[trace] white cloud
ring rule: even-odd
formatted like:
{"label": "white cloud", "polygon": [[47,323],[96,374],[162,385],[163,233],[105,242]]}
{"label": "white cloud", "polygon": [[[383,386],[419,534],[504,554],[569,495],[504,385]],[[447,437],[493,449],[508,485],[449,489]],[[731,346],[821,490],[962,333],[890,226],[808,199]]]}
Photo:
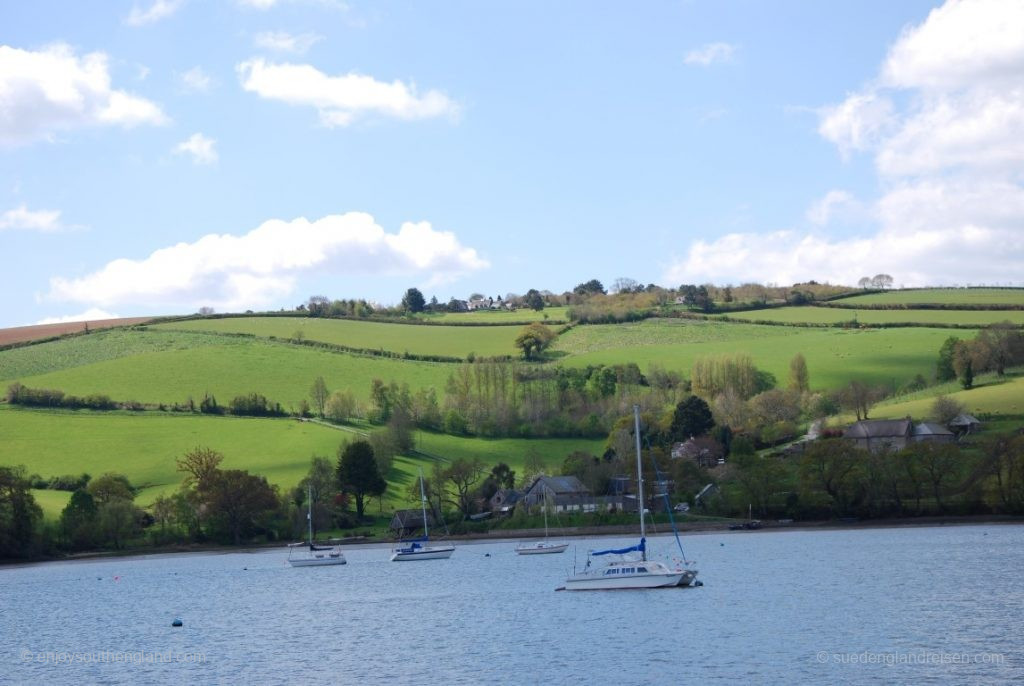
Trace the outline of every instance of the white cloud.
{"label": "white cloud", "polygon": [[881,80],[884,85],[895,88],[946,89],[970,86],[978,82],[1008,81],[1020,84],[1021,65],[1024,61],[1024,4],[1011,0],[953,0],[933,10],[922,24],[905,30],[889,53],[882,69]]}
{"label": "white cloud", "polygon": [[436,231],[428,222],[404,223],[397,233],[387,233],[365,212],[328,216],[311,222],[303,217],[292,221],[270,220],[245,235],[209,234],[192,243],[182,243],[158,250],[144,259],[116,259],[92,274],[79,278],[52,278],[49,299],[78,302],[104,307],[123,305],[195,307],[205,305],[232,310],[271,304],[294,292],[298,278],[316,271],[348,275],[417,274],[436,282],[485,268],[490,265],[473,249],[463,246],[452,232]]}
{"label": "white cloud", "polygon": [[157,0],[147,9],[142,9],[136,5],[124,20],[125,24],[136,27],[155,23],[173,15],[184,4],[184,0]]}
{"label": "white cloud", "polygon": [[835,237],[791,231],[762,234],[734,234],[692,245],[688,255],[667,268],[673,280],[694,282],[702,279],[763,280],[782,284],[813,279],[853,284],[863,275],[884,272],[893,275],[898,284],[919,285],[1020,282],[1024,273],[1024,204],[1024,81],[1024,3],[995,0],[949,0],[918,25],[905,29],[887,53],[877,77],[838,105],[820,109],[819,133],[836,145],[844,158],[857,151],[872,155],[879,177],[880,197],[864,205],[839,191],[833,191],[807,211],[810,222],[824,224],[851,211],[871,227],[855,236]]}
{"label": "white cloud", "polygon": [[813,225],[824,226],[834,222],[848,222],[865,218],[866,212],[862,204],[849,192],[841,190],[830,190],[820,199],[813,203],[806,213],[807,218]]}
{"label": "white cloud", "polygon": [[737,50],[737,46],[728,43],[720,42],[714,42],[689,51],[684,58],[684,63],[688,65],[703,66],[710,66],[711,64],[731,61]]}
{"label": "white cloud", "polygon": [[63,225],[60,221],[61,211],[57,210],[30,210],[23,204],[17,208],[3,212],[0,216],[0,231],[7,230],[20,230],[35,231],[43,233],[50,233],[57,232],[71,228],[76,228]]}
{"label": "white cloud", "polygon": [[[236,0],[239,5],[245,7],[262,11],[268,10],[276,6],[283,4],[286,0],[240,0]],[[350,5],[342,0],[287,0],[293,2],[303,2],[306,4],[318,5],[327,8],[345,11],[350,9]]]}
{"label": "white cloud", "polygon": [[442,116],[457,117],[459,110],[457,104],[435,89],[418,95],[416,87],[397,80],[390,83],[378,81],[372,77],[351,73],[339,76],[330,76],[307,64],[272,64],[258,57],[239,64],[237,68],[242,87],[265,98],[283,101],[289,104],[317,107],[322,124],[329,127],[346,126],[359,116],[372,113],[407,120]]}
{"label": "white cloud", "polygon": [[164,124],[168,119],[154,102],[112,88],[107,56],[98,52],[78,57],[68,45],[57,44],[36,52],[0,45],[0,144],[17,145],[39,140],[52,140],[56,132],[90,126],[117,125],[128,127],[143,124]]}
{"label": "white cloud", "polygon": [[176,145],[173,151],[176,154],[189,154],[195,164],[212,164],[218,161],[219,157],[215,148],[216,140],[207,137],[200,133],[195,133],[187,139]]}
{"label": "white cloud", "polygon": [[180,79],[184,87],[187,91],[198,92],[205,92],[209,90],[213,84],[212,78],[200,67],[196,66],[180,75]]}
{"label": "white cloud", "polygon": [[[721,283],[753,282],[787,284],[816,280],[853,285],[863,276],[881,273],[892,274],[899,285],[916,286],[1022,282],[1021,256],[1024,252],[1024,235],[1013,229],[958,225],[881,231],[869,236],[836,239],[810,233],[783,231],[771,233],[733,233],[710,242],[698,241],[692,245],[686,257],[673,263],[664,274],[667,283],[698,283],[707,281]],[[978,265],[984,265],[984,271],[979,271]]]}
{"label": "white cloud", "polygon": [[874,145],[891,125],[893,119],[892,104],[889,100],[874,93],[857,93],[851,95],[840,105],[823,108],[821,112],[822,119],[818,129],[821,135],[836,144],[845,159],[852,152],[865,150]]}
{"label": "white cloud", "polygon": [[257,33],[254,37],[254,44],[258,47],[277,52],[284,52],[296,54],[304,54],[316,43],[320,41],[323,37],[314,33],[292,34],[282,31]]}
{"label": "white cloud", "polygon": [[48,317],[35,322],[35,325],[40,325],[77,322],[96,321],[121,318],[117,315],[98,308],[90,308],[81,313],[56,317]]}

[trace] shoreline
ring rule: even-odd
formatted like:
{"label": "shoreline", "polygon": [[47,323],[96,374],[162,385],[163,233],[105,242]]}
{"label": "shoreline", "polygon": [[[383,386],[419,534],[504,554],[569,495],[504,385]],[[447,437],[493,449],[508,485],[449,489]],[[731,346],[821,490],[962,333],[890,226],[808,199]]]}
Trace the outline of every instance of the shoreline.
{"label": "shoreline", "polygon": [[[681,536],[720,534],[737,535],[787,531],[833,531],[894,528],[957,526],[990,524],[1003,525],[1024,525],[1024,516],[1006,515],[975,515],[971,516],[931,516],[912,518],[888,518],[852,521],[828,520],[781,522],[776,520],[762,520],[759,529],[730,530],[728,526],[740,520],[683,523],[676,526]],[[100,551],[80,553],[59,557],[47,557],[29,560],[0,560],[0,569],[57,562],[86,562],[103,560],[167,555],[255,553],[287,546],[283,541],[235,546],[216,544],[186,544],[115,551]],[[442,540],[472,543],[509,541],[543,538],[543,529],[507,529],[482,533],[449,535]],[[638,533],[636,525],[606,525],[604,526],[551,528],[548,535],[560,538],[617,537]],[[372,547],[395,544],[395,540],[362,536],[341,540],[342,547]],[[670,527],[663,530],[650,530],[648,536],[661,536],[671,533]]]}

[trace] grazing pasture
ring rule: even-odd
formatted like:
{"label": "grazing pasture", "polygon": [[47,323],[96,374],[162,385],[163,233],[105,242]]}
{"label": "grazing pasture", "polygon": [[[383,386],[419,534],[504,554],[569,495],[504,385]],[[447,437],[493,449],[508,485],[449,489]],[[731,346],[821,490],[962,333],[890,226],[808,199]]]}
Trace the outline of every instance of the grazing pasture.
{"label": "grazing pasture", "polygon": [[947,330],[918,327],[885,329],[823,329],[677,320],[646,320],[634,324],[579,326],[561,336],[553,349],[564,354],[559,364],[576,367],[592,364],[621,364],[636,362],[645,371],[652,363],[688,375],[696,358],[725,354],[749,354],[756,366],[775,375],[780,385],[786,385],[790,360],[798,351],[806,357],[812,389],[835,389],[854,379],[898,388],[918,374],[931,379],[939,348],[950,334],[966,340],[976,335],[974,330]]}
{"label": "grazing pasture", "polygon": [[892,310],[855,309],[803,306],[799,307],[784,307],[731,313],[727,315],[732,320],[755,321],[769,321],[789,324],[798,323],[802,324],[825,325],[853,322],[860,326],[906,324],[926,324],[940,327],[952,325],[982,327],[1006,321],[1018,326],[1024,325],[1024,310],[999,311],[995,310],[896,309]]}
{"label": "grazing pasture", "polygon": [[265,338],[272,336],[281,339],[299,338],[360,349],[385,351],[390,353],[465,358],[471,353],[485,357],[513,355],[517,352],[513,343],[521,326],[477,326],[465,327],[391,323],[343,319],[272,317],[244,317],[246,318],[200,319],[161,324],[151,327],[156,330],[181,330],[220,333],[243,333]]}
{"label": "grazing pasture", "polygon": [[220,342],[197,347],[147,351],[88,364],[64,367],[49,373],[11,375],[5,372],[6,382],[17,380],[30,387],[59,389],[72,395],[105,394],[118,401],[132,400],[152,404],[184,403],[190,396],[197,404],[207,392],[225,406],[234,396],[257,392],[289,409],[308,399],[311,386],[317,376],[323,376],[330,391],[349,389],[365,403],[368,399],[372,380],[406,382],[413,391],[425,387],[435,387],[441,394],[453,365],[334,353],[312,348],[248,339],[207,336]]}
{"label": "grazing pasture", "polygon": [[[0,445],[4,446],[2,464],[24,464],[29,472],[48,477],[86,472],[95,477],[109,471],[124,473],[141,491],[136,501],[144,507],[159,495],[175,491],[183,478],[176,468],[176,459],[197,446],[209,447],[224,454],[223,468],[245,469],[261,475],[282,488],[292,488],[303,478],[314,454],[335,460],[340,446],[361,436],[349,427],[333,427],[290,419],[263,419],[156,413],[141,414],[31,410],[0,406]],[[597,451],[603,441],[580,439],[475,439],[417,432],[417,446],[432,457],[417,454],[397,458],[388,476],[389,488],[382,501],[385,509],[406,506],[407,487],[415,478],[420,465],[429,474],[430,460],[481,457],[488,468],[504,460],[521,476],[527,454],[534,452],[555,470],[572,450]],[[36,491],[40,503],[49,516],[57,516],[69,497],[65,491]]]}
{"label": "grazing pasture", "polygon": [[934,288],[932,289],[916,289],[896,290],[849,297],[836,301],[845,304],[885,305],[938,304],[967,305],[1024,305],[1024,288]]}

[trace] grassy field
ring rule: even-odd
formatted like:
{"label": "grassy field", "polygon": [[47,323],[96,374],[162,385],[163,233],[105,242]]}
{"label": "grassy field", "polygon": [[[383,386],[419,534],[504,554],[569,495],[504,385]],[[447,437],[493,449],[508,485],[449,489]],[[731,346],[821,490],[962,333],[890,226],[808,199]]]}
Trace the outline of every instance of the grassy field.
{"label": "grassy field", "polygon": [[158,332],[133,330],[97,331],[86,335],[0,351],[0,383],[22,378],[146,353],[194,349],[210,346],[237,347],[248,345],[248,341],[204,334],[192,333]]}
{"label": "grassy field", "polygon": [[976,415],[1009,415],[1024,416],[1024,372],[999,378],[992,374],[987,374],[977,379],[977,385],[969,390],[963,390],[955,382],[939,387],[935,387],[909,397],[877,405],[871,413],[871,417],[879,419],[904,417],[909,415],[917,420],[928,416],[936,395],[943,393],[963,404],[969,413]]}
{"label": "grassy field", "polygon": [[[918,374],[928,378],[932,376],[939,347],[950,334],[949,330],[922,328],[890,329],[816,329],[678,320],[646,320],[635,324],[579,326],[560,337],[553,350],[567,355],[558,363],[576,368],[590,364],[619,364],[635,362],[644,370],[653,363],[688,376],[694,360],[705,355],[748,353],[758,367],[774,374],[781,385],[786,385],[790,360],[798,351],[806,357],[812,389],[835,389],[855,378],[868,383],[898,387]],[[963,340],[974,336],[973,330],[960,330],[955,334]]]}
{"label": "grassy field", "polygon": [[528,309],[521,309],[512,311],[504,310],[479,310],[471,312],[432,314],[421,315],[426,321],[436,321],[446,323],[473,322],[480,322],[510,324],[526,324],[539,321],[550,323],[563,323],[568,321],[567,307],[550,307],[538,312]]}
{"label": "grassy field", "polygon": [[[131,400],[149,403],[182,403],[190,396],[198,403],[206,392],[211,393],[224,405],[237,395],[258,392],[288,409],[307,399],[316,376],[323,376],[330,390],[348,389],[366,402],[373,379],[408,383],[412,391],[424,387],[435,387],[441,395],[453,365],[341,354],[285,344],[205,335],[221,343],[192,348],[145,352],[78,366],[67,366],[51,373],[12,376],[5,370],[6,383],[15,379],[33,388],[56,388],[75,395],[102,393],[120,401]],[[35,355],[45,359],[50,345],[61,346],[60,342],[33,346]],[[138,336],[163,336],[168,334],[138,332]],[[18,350],[0,353],[0,359]]]}
{"label": "grassy field", "polygon": [[944,325],[956,324],[981,327],[1007,320],[1016,325],[1024,325],[1024,311],[950,310],[916,310],[912,309],[884,310],[833,308],[805,306],[801,307],[786,307],[731,313],[727,316],[732,320],[761,321],[772,321],[784,323],[833,324],[854,320],[861,325],[906,323]]}
{"label": "grassy field", "polygon": [[[145,507],[162,493],[170,493],[179,487],[182,476],[176,469],[175,460],[197,446],[213,448],[226,456],[222,467],[251,470],[283,488],[291,488],[305,475],[313,454],[335,459],[340,446],[358,436],[352,432],[292,419],[260,419],[154,413],[136,414],[30,410],[0,406],[0,464],[25,465],[29,473],[37,473],[44,477],[87,472],[95,477],[107,471],[123,472],[135,486],[142,487],[136,502]],[[480,439],[421,433],[417,435],[418,448],[443,459],[480,456],[488,466],[504,461],[520,473],[527,454],[534,450],[546,463],[556,467],[573,450],[597,451],[602,441],[575,439]],[[405,506],[407,485],[414,480],[420,465],[429,473],[429,460],[399,457],[388,476],[389,490],[383,500],[384,511]],[[40,491],[39,503],[51,517],[65,505],[68,494],[56,491]]]}
{"label": "grassy field", "polygon": [[293,338],[300,336],[305,339],[363,349],[415,354],[465,358],[470,353],[487,357],[517,354],[513,343],[521,326],[484,326],[462,327],[400,324],[338,319],[264,317],[205,319],[174,322],[152,326],[156,330],[186,330],[199,332],[244,333],[262,337]]}
{"label": "grassy field", "polygon": [[1024,288],[1005,289],[991,288],[938,288],[934,289],[898,290],[844,298],[837,302],[848,304],[913,304],[922,303],[988,305],[1024,305]]}

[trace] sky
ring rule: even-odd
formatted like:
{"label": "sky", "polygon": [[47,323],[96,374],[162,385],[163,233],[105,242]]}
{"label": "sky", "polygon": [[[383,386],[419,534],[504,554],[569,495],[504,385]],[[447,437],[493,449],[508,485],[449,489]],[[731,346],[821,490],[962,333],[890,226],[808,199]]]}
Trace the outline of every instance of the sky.
{"label": "sky", "polygon": [[691,283],[787,285],[808,280],[853,285],[863,276],[890,273],[896,285],[1024,285],[1024,5],[1016,0],[651,1],[373,2],[330,0],[131,0],[97,3],[36,1],[0,3],[0,255],[3,267],[0,327],[106,317],[291,308],[315,295],[395,304],[409,286],[440,300],[545,290],[559,293],[596,277],[609,287],[619,277],[670,287]]}

